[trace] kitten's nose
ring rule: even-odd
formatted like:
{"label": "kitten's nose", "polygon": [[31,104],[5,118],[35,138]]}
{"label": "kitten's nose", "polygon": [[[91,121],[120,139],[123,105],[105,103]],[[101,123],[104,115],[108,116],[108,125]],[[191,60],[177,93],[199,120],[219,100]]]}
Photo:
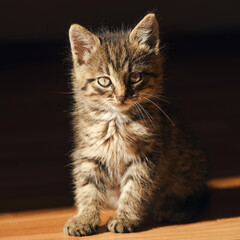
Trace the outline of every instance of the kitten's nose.
{"label": "kitten's nose", "polygon": [[119,95],[121,96],[116,96],[117,100],[122,103],[124,103],[124,102],[126,99],[126,95]]}

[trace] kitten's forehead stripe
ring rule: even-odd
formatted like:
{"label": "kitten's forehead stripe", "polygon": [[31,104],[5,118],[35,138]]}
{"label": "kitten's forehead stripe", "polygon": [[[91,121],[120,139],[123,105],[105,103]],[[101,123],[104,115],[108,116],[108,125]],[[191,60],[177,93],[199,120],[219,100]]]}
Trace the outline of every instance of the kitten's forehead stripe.
{"label": "kitten's forehead stripe", "polygon": [[106,44],[103,46],[105,47],[105,51],[107,59],[109,63],[111,62],[110,51],[109,53],[108,45]]}
{"label": "kitten's forehead stripe", "polygon": [[108,65],[105,65],[106,72],[109,76],[110,75],[110,71]]}
{"label": "kitten's forehead stripe", "polygon": [[[129,66],[129,53],[127,51],[126,56],[122,64],[123,68],[127,63]],[[127,69],[129,69],[129,67],[128,65]]]}
{"label": "kitten's forehead stripe", "polygon": [[106,72],[104,70],[105,65],[104,67],[102,63],[100,66],[99,64],[98,71],[98,72],[102,73]]}
{"label": "kitten's forehead stripe", "polygon": [[114,71],[118,71],[121,69],[127,68],[129,67],[124,65],[129,65],[129,48],[127,40],[128,38],[128,34],[120,32],[116,32],[113,34],[114,33],[105,32],[107,33],[102,33],[102,36],[100,36],[103,40],[103,44],[102,44],[106,57],[107,62],[111,65]]}

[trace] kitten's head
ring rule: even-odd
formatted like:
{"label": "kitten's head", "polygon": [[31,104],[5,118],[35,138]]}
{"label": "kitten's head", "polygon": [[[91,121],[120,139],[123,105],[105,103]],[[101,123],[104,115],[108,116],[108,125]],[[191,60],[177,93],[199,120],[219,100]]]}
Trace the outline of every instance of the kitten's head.
{"label": "kitten's head", "polygon": [[162,72],[161,59],[159,51],[159,36],[158,23],[154,14],[148,14],[142,19],[132,31],[124,31],[124,30],[112,32],[105,30],[95,35],[80,25],[75,24],[71,26],[69,32],[73,62],[73,81],[76,101],[85,102],[97,108],[121,112],[130,110],[134,106],[139,103],[146,102],[146,98],[157,95],[161,89]]}

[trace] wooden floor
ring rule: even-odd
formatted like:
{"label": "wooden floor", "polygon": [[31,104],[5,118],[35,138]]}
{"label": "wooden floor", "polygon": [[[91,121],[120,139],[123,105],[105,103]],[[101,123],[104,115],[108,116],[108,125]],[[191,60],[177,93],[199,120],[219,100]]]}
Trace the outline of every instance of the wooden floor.
{"label": "wooden floor", "polygon": [[[210,203],[206,211],[199,220],[192,223],[167,226],[161,225],[150,220],[145,222],[138,232],[127,234],[116,234],[107,231],[106,224],[110,216],[114,214],[114,210],[106,209],[101,213],[101,224],[97,233],[91,236],[81,237],[83,239],[131,239],[142,239],[181,240],[183,239],[188,240],[209,240],[213,239],[222,240],[240,240],[240,216],[236,217],[213,219],[215,220],[209,220],[211,217],[211,210],[217,207],[220,212],[219,203],[221,199],[215,198],[215,202],[210,202]],[[0,215],[0,240],[50,240],[73,239],[76,237],[70,237],[63,234],[63,227],[66,220],[75,213],[75,208],[59,208],[61,209],[43,210],[13,213],[5,213]],[[232,189],[236,188],[239,192],[240,182],[240,177],[234,177],[230,178],[214,179],[208,182],[209,190],[214,193],[214,189]]]}
{"label": "wooden floor", "polygon": [[[214,239],[221,240],[236,240],[240,239],[240,217],[207,221],[181,225],[165,226],[156,226],[154,225],[149,227],[136,233],[124,234],[117,234],[108,232],[105,225],[109,217],[113,214],[112,210],[105,210],[101,217],[102,222],[97,234],[85,237],[80,237],[83,239],[134,239],[150,239],[173,240],[178,240],[186,239],[193,240],[197,239],[206,240]],[[75,211],[73,208],[67,208],[65,209],[49,210],[12,214],[3,214],[0,218],[0,240],[52,240],[73,239],[76,237],[69,237],[64,234],[62,229],[65,222]]]}

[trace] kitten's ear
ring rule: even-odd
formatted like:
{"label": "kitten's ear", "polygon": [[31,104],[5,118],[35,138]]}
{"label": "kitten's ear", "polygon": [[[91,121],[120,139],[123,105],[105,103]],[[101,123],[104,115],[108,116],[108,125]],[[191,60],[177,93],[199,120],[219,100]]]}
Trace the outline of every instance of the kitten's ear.
{"label": "kitten's ear", "polygon": [[99,38],[89,31],[83,27],[77,24],[72,24],[69,30],[69,37],[70,41],[73,60],[77,62],[77,63],[81,65],[85,63],[89,57],[91,53],[93,53],[97,48],[100,44],[100,42]]}
{"label": "kitten's ear", "polygon": [[136,42],[136,40],[139,45],[147,46],[150,48],[155,50],[156,54],[158,54],[159,50],[159,28],[157,20],[155,16],[155,14],[151,13],[149,14],[147,14],[137,25],[132,31],[130,34],[129,38],[130,42]]}

